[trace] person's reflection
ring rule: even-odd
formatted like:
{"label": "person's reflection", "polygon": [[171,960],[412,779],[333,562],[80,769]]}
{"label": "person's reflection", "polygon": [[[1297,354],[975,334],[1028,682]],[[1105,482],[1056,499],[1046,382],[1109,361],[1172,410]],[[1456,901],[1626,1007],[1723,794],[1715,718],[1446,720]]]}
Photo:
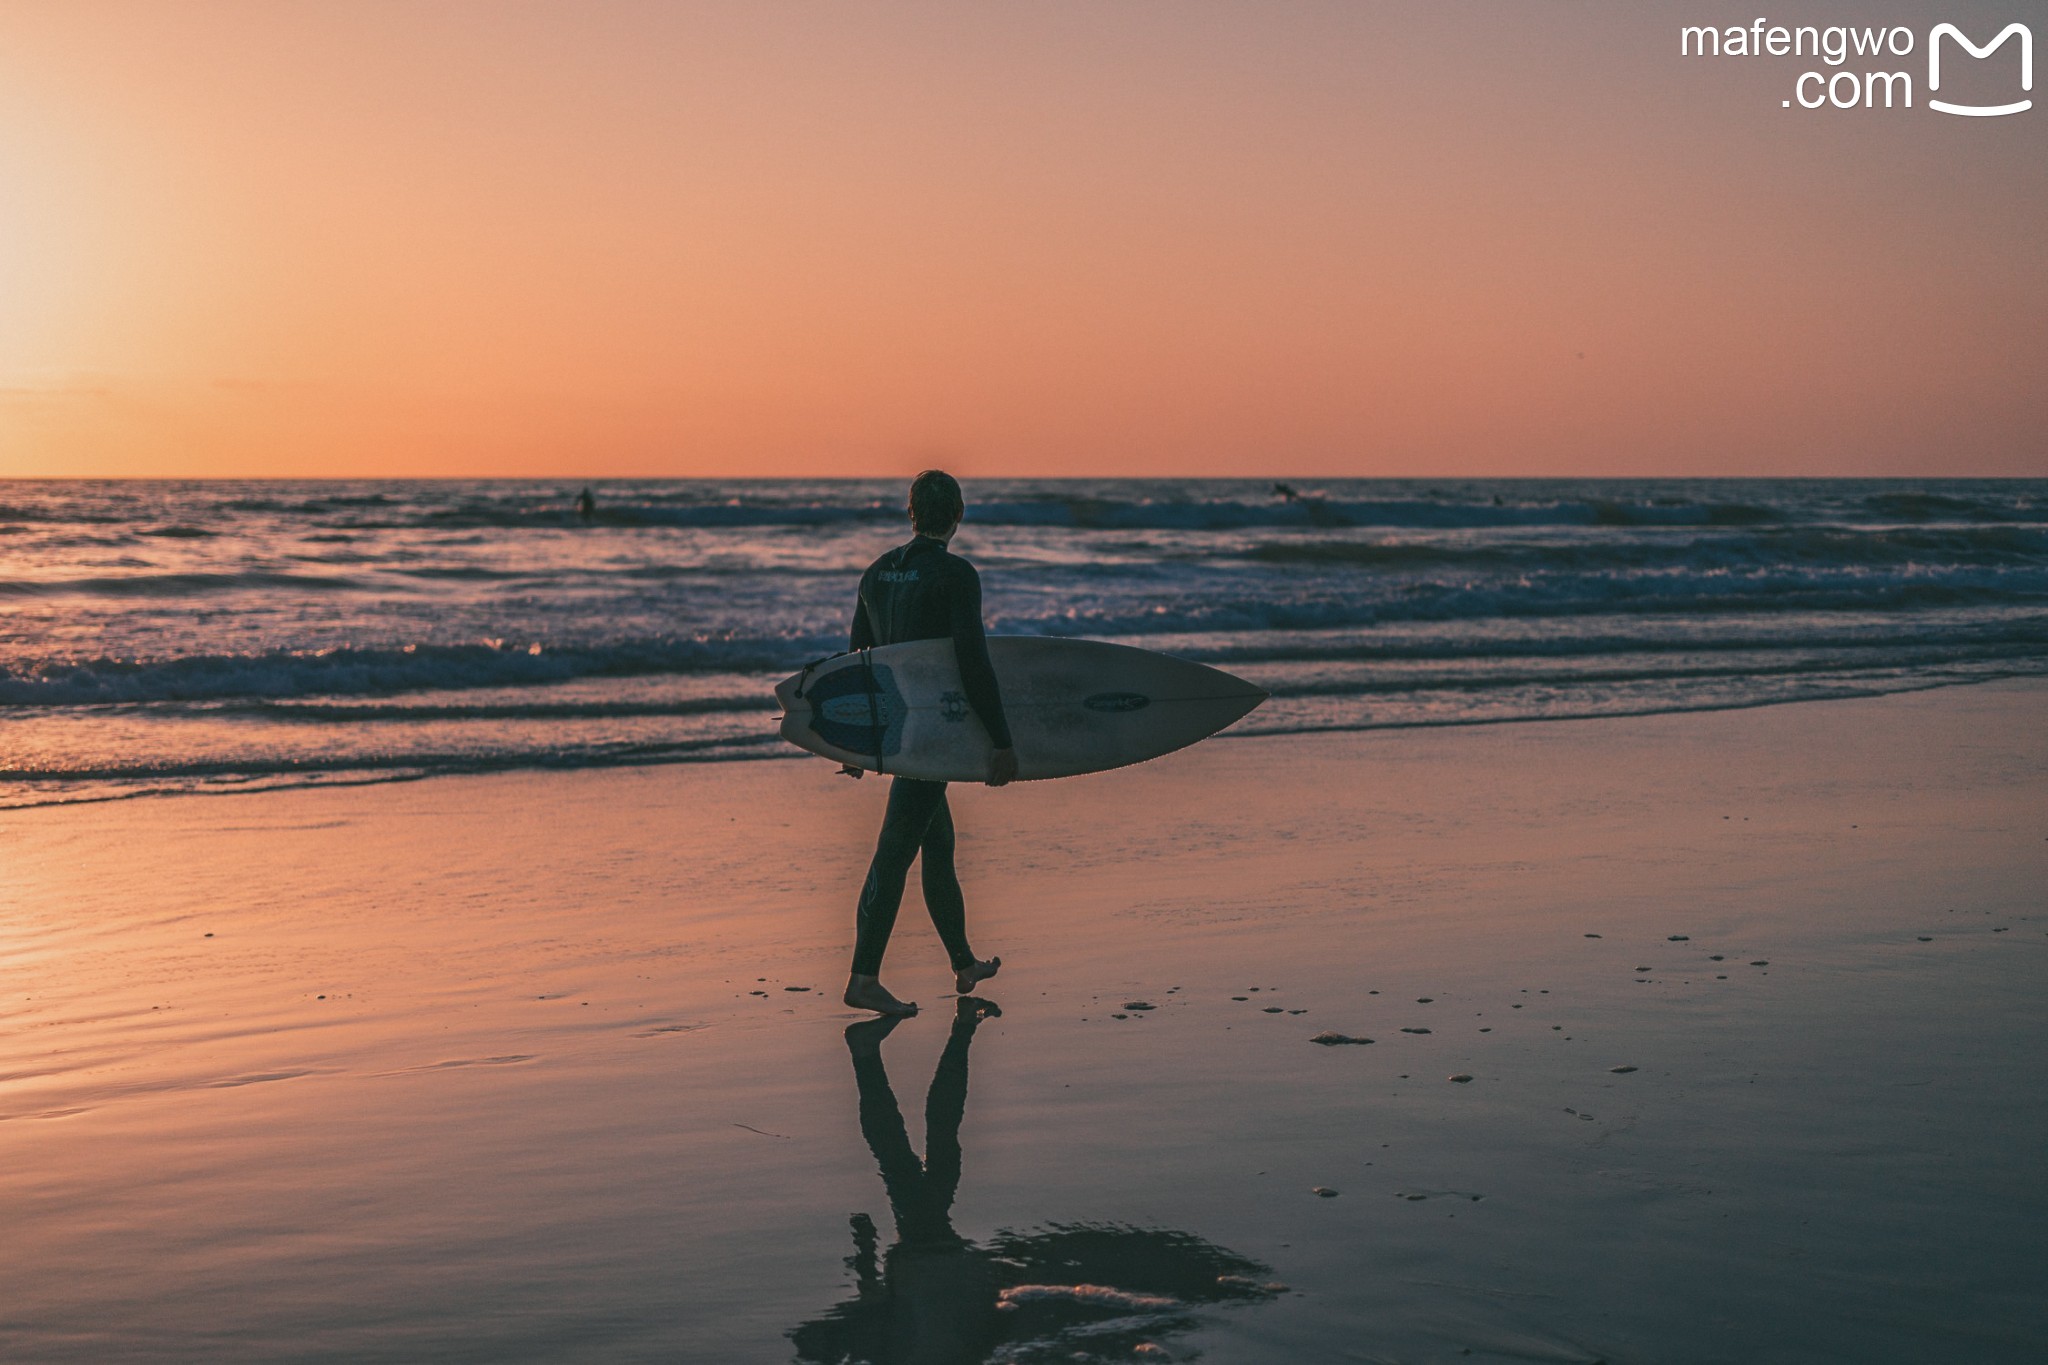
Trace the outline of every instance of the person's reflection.
{"label": "person's reflection", "polygon": [[868,1362],[872,1365],[965,1365],[986,1360],[1000,1348],[1003,1360],[1128,1360],[1141,1343],[1194,1327],[1197,1305],[1269,1299],[1283,1287],[1262,1282],[1270,1269],[1183,1232],[1100,1224],[1050,1224],[1027,1233],[999,1231],[985,1248],[959,1235],[950,1220],[962,1167],[959,1133],[968,1089],[968,1052],[977,1026],[1001,1012],[990,1000],[959,998],[951,1032],[928,1092],[925,1111],[926,1155],[921,1162],[913,1150],[881,1057],[881,1043],[904,1017],[866,1019],[845,1029],[858,1089],[860,1128],[880,1167],[896,1228],[897,1242],[878,1259],[877,1227],[866,1214],[853,1215],[855,1295],[790,1333],[799,1362]]}

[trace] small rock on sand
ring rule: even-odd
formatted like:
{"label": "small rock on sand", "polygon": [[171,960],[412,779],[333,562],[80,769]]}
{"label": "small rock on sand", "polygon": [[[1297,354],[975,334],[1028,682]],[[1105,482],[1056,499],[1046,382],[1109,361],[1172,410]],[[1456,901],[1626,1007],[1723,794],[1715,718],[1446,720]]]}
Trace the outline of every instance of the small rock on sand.
{"label": "small rock on sand", "polygon": [[1333,1198],[1338,1196],[1340,1192],[1334,1188],[1318,1186],[1313,1188],[1313,1193],[1323,1198]]}
{"label": "small rock on sand", "polygon": [[1273,1014],[1284,1013],[1283,1007],[1276,1007],[1263,1007],[1262,1012]]}
{"label": "small rock on sand", "polygon": [[1689,941],[1689,935],[1679,934],[1675,934],[1667,936],[1667,941],[1676,942],[1682,942]]}
{"label": "small rock on sand", "polygon": [[1123,1008],[1127,1010],[1142,1011],[1151,1010],[1157,1008],[1153,1004],[1143,1001],[1131,1001],[1124,1004]]}
{"label": "small rock on sand", "polygon": [[1603,936],[1597,933],[1587,933],[1583,936],[1589,939],[1598,939]]}
{"label": "small rock on sand", "polygon": [[1405,1033],[1414,1034],[1428,1034],[1433,1031],[1426,1027],[1405,1027],[1400,1030]]}
{"label": "small rock on sand", "polygon": [[1918,941],[1923,942],[1932,942],[1932,936],[1918,936]]}
{"label": "small rock on sand", "polygon": [[1450,1082],[1463,1084],[1464,1083],[1470,1083],[1474,1078],[1471,1074],[1465,1073],[1458,1073],[1452,1075],[1447,1078]]}
{"label": "small rock on sand", "polygon": [[1326,1046],[1371,1044],[1375,1040],[1365,1037],[1353,1036],[1331,1031],[1326,1031],[1311,1037],[1311,1042]]}
{"label": "small rock on sand", "polygon": [[1622,1065],[1609,1068],[1611,1074],[1625,1074],[1635,1072],[1638,1068],[1632,1065]]}
{"label": "small rock on sand", "polygon": [[1769,960],[1752,960],[1749,965],[1758,966],[1764,966],[1769,965]]}
{"label": "small rock on sand", "polygon": [[785,992],[798,993],[808,992],[813,988],[806,986],[788,986],[783,988]]}

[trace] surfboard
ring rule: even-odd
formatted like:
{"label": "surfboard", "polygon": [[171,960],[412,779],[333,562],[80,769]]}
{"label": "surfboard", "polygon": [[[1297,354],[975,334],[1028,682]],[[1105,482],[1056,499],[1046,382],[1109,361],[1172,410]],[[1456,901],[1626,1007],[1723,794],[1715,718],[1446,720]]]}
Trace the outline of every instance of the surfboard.
{"label": "surfboard", "polygon": [[[1226,672],[1156,652],[1098,641],[993,635],[988,641],[1022,780],[1050,779],[1106,770],[1146,761],[1192,744],[1236,722],[1266,699],[1266,692]],[[783,709],[781,736],[800,748],[865,770],[942,781],[983,781],[992,745],[963,691],[952,640],[935,638],[843,654],[812,664],[774,689]]]}

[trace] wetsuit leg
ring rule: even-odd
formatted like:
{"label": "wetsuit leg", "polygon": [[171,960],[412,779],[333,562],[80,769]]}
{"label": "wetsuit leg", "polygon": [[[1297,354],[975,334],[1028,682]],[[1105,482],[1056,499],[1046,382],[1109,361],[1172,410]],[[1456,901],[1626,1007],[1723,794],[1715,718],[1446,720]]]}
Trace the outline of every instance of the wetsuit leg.
{"label": "wetsuit leg", "polygon": [[955,833],[948,803],[942,790],[936,808],[926,828],[921,848],[921,885],[928,911],[956,972],[972,965],[975,961],[966,935],[964,899],[957,877],[954,861]]}
{"label": "wetsuit leg", "polygon": [[[917,856],[936,812],[945,810],[945,783],[895,777],[892,783],[886,814],[857,910],[857,938],[851,971],[857,975],[877,976],[897,915],[910,864]],[[951,825],[947,819],[949,850]]]}

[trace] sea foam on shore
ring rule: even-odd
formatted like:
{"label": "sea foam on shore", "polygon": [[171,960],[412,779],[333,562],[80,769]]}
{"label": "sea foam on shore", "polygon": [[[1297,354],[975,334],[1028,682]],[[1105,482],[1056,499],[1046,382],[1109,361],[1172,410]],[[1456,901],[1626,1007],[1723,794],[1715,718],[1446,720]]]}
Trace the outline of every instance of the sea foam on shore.
{"label": "sea foam on shore", "polygon": [[[842,647],[858,572],[907,533],[894,481],[624,481],[601,485],[591,521],[572,513],[572,485],[484,481],[0,482],[0,805],[533,768],[668,764],[788,756],[774,735],[771,683]],[[1184,480],[975,480],[960,547],[983,568],[993,631],[1113,639],[1226,667],[1273,694],[1234,734],[1400,727],[1735,707],[2048,672],[2048,480],[1342,480],[1314,483]]]}

